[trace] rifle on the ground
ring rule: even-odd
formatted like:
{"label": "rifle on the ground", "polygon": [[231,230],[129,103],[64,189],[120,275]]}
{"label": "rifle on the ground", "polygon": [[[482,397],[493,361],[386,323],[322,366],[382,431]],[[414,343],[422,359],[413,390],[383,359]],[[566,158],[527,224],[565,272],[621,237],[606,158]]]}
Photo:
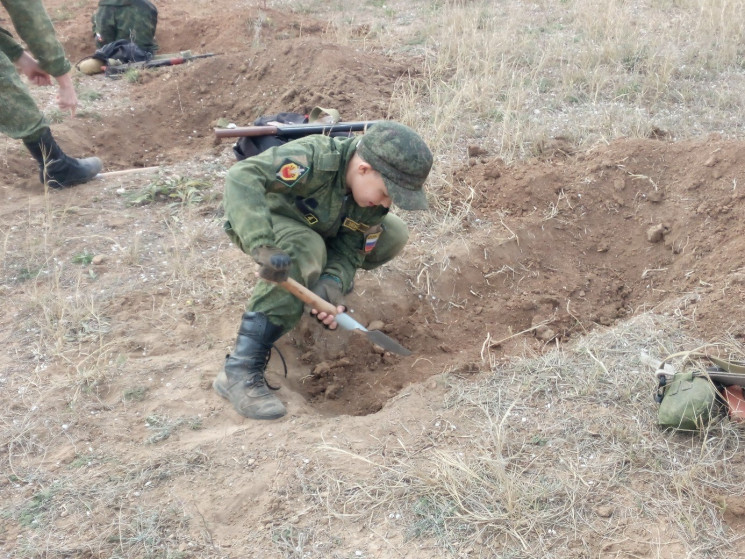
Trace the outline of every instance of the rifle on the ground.
{"label": "rifle on the ground", "polygon": [[124,74],[131,69],[147,69],[178,65],[197,59],[218,56],[220,54],[210,53],[197,55],[181,56],[166,58],[157,58],[145,61],[128,63],[105,67],[105,73],[107,76]]}
{"label": "rifle on the ground", "polygon": [[333,124],[312,123],[306,124],[284,124],[261,126],[253,126],[229,128],[215,128],[214,133],[217,138],[237,137],[247,137],[270,136],[275,135],[295,138],[315,134],[326,134],[352,132],[364,131],[374,125],[377,121],[355,121],[353,122],[340,122]]}

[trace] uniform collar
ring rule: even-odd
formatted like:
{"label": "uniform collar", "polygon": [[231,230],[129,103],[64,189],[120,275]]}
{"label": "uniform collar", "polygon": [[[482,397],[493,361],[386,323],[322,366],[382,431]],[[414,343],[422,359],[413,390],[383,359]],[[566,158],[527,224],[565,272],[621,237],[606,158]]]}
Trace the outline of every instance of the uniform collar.
{"label": "uniform collar", "polygon": [[356,152],[357,146],[362,136],[358,135],[348,140],[345,139],[339,147],[339,149],[341,156],[341,160],[342,164],[341,168],[346,170],[347,164],[354,154]]}

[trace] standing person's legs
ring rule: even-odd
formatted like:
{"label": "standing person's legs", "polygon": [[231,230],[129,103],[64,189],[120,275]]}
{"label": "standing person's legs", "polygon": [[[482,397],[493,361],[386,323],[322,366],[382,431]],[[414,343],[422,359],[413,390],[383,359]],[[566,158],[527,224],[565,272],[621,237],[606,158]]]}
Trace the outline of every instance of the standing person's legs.
{"label": "standing person's legs", "polygon": [[157,8],[151,3],[147,1],[135,2],[129,6],[119,7],[110,15],[103,14],[102,16],[107,18],[109,29],[116,27],[115,40],[128,39],[135,43],[141,48],[151,53],[157,52],[158,48],[155,38],[157,23]]}
{"label": "standing person's legs", "polygon": [[101,6],[99,5],[96,12],[92,15],[92,23],[96,49],[99,49],[105,45],[115,41],[121,38],[128,38],[128,36],[122,37],[118,36],[116,17],[117,13],[121,8],[105,5]]}
{"label": "standing person's legs", "polygon": [[15,139],[25,139],[34,140],[39,138],[44,129],[49,127],[47,123],[17,71],[15,66],[4,53],[0,50],[0,98],[2,102],[0,106],[0,132]]}
{"label": "standing person's legs", "polygon": [[0,52],[0,98],[3,102],[0,106],[0,132],[15,139],[22,139],[26,147],[39,165],[40,173],[40,181],[54,188],[66,187],[88,181],[101,171],[103,163],[97,158],[75,159],[66,155],[58,145],[52,135],[48,124],[16,70],[15,66],[4,53]]}
{"label": "standing person's legs", "polygon": [[14,65],[4,53],[0,52],[0,98],[2,102],[0,109],[0,132],[16,139],[22,139],[26,147],[39,165],[40,181],[54,188],[66,187],[88,181],[101,171],[103,163],[97,158],[93,157],[82,159],[77,159],[67,156],[58,145],[52,135],[47,122],[18,74]]}

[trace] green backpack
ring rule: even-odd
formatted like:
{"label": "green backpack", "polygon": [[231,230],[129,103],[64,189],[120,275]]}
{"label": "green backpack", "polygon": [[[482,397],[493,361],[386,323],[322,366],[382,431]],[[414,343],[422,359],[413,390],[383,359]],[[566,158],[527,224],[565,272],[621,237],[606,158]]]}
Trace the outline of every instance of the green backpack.
{"label": "green backpack", "polygon": [[660,386],[658,396],[661,400],[658,412],[658,422],[661,426],[681,430],[697,430],[705,427],[716,413],[715,409],[717,394],[717,390],[712,382],[705,376],[696,375],[693,371],[676,373],[671,380]]}

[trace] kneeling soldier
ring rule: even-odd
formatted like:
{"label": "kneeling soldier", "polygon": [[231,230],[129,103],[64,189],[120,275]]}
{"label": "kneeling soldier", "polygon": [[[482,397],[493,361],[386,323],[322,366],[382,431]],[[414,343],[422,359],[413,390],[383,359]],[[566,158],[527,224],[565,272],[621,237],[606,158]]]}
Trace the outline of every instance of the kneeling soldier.
{"label": "kneeling soldier", "polygon": [[[408,241],[408,230],[403,220],[388,212],[392,204],[406,210],[422,210],[428,208],[423,186],[433,163],[432,154],[420,136],[404,125],[380,120],[363,136],[340,138],[317,135],[305,137],[271,149],[235,164],[227,175],[224,200],[226,218],[225,229],[233,242],[261,266],[260,276],[273,281],[259,280],[242,318],[235,347],[213,384],[215,391],[230,401],[239,414],[253,419],[277,419],[286,413],[285,407],[268,386],[264,376],[272,345],[295,326],[302,316],[303,303],[276,283],[291,277],[343,311],[343,295],[351,291],[356,269],[371,270],[393,259]],[[328,328],[337,328],[334,316],[314,309],[310,312]]]}

